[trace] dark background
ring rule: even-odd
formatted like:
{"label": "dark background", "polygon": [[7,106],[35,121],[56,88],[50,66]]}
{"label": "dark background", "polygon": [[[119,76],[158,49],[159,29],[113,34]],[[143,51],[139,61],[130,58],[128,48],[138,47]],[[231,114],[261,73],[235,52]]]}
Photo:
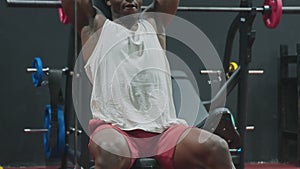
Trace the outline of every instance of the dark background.
{"label": "dark background", "polygon": [[[0,70],[2,77],[0,92],[1,109],[0,114],[0,165],[29,165],[44,164],[45,160],[43,152],[42,138],[41,134],[26,134],[22,132],[25,127],[40,128],[42,124],[44,106],[49,103],[48,87],[34,88],[31,81],[31,75],[25,72],[26,68],[31,66],[34,57],[38,55],[42,58],[44,65],[54,68],[62,68],[67,66],[69,42],[71,26],[60,24],[57,9],[19,8],[10,8],[6,7],[5,1],[0,1],[0,37],[1,61]],[[278,93],[279,49],[279,44],[288,44],[291,49],[290,53],[295,53],[296,42],[300,42],[300,15],[284,15],[277,29],[272,30],[265,28],[260,13],[253,24],[256,31],[256,40],[253,46],[253,57],[250,65],[251,69],[262,69],[266,72],[262,75],[249,77],[249,95],[248,124],[255,125],[256,129],[251,132],[247,133],[246,148],[246,161],[251,162],[265,161],[270,162],[278,161],[278,148],[279,144],[278,123],[279,118],[277,104]],[[236,14],[232,13],[177,12],[177,15],[191,22],[206,34],[222,58],[228,28]],[[239,1],[235,0],[218,1],[214,0],[205,1],[201,0],[182,0],[180,5],[189,6],[239,6]],[[171,39],[167,49],[181,57],[187,57],[194,54],[185,47],[180,47],[178,42]],[[236,89],[227,99],[227,105],[231,110],[236,115]],[[199,76],[203,85],[200,89],[201,96],[204,100],[209,98],[207,79]],[[199,65],[198,71],[202,69],[202,63],[189,62],[188,59],[184,59],[192,67]],[[283,1],[285,5],[300,5],[296,0]],[[234,45],[233,60],[237,58],[238,43]],[[262,1],[256,1],[254,5],[261,6]]]}

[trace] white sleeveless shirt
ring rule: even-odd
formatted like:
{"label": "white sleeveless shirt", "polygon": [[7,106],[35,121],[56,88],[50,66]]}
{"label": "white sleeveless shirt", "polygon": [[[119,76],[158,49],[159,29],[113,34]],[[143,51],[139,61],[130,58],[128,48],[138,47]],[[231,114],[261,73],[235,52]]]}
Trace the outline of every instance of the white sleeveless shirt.
{"label": "white sleeveless shirt", "polygon": [[160,133],[173,124],[182,124],[186,125],[185,121],[177,118],[173,101],[170,69],[169,64],[164,51],[161,46],[158,39],[157,34],[153,27],[147,20],[141,19],[138,24],[137,31],[132,31],[117,23],[107,20],[104,23],[101,34],[95,48],[85,66],[86,73],[93,86],[90,104],[93,118],[99,119],[111,124],[117,126],[123,130],[129,130],[140,129],[147,131]]}

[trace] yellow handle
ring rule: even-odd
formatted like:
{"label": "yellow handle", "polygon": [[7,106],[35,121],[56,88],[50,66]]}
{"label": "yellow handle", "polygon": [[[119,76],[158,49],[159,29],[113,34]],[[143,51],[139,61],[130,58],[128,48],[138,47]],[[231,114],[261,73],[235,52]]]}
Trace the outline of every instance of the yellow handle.
{"label": "yellow handle", "polygon": [[230,62],[229,69],[230,72],[233,72],[237,70],[238,66],[239,65],[235,62]]}

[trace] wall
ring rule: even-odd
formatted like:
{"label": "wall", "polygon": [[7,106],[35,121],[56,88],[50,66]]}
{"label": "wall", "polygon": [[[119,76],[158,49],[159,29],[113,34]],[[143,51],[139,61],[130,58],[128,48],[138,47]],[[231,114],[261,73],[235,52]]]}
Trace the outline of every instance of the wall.
{"label": "wall", "polygon": [[57,10],[53,9],[21,8],[7,8],[4,0],[0,4],[0,16],[1,26],[0,30],[1,48],[1,70],[3,79],[1,83],[1,87],[0,91],[1,95],[1,125],[0,130],[1,136],[0,153],[1,165],[22,165],[35,163],[42,164],[45,160],[43,152],[42,138],[42,134],[27,134],[23,133],[23,129],[27,127],[34,128],[41,128],[43,123],[43,118],[44,106],[49,103],[48,87],[35,88],[32,83],[31,78],[31,74],[25,72],[26,68],[32,66],[33,58],[37,56],[41,57],[45,67],[62,68],[66,66],[67,59],[70,27],[60,24]]}

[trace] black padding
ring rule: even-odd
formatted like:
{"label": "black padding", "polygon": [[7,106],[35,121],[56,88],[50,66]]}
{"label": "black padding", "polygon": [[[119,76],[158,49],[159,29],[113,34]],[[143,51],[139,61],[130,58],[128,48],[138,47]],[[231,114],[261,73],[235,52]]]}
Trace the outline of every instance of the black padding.
{"label": "black padding", "polygon": [[156,160],[152,158],[139,158],[141,159],[137,159],[134,164],[132,168],[130,169],[159,169],[159,166]]}
{"label": "black padding", "polygon": [[62,79],[63,73],[61,70],[57,70],[53,69],[51,71],[50,69],[48,73],[49,75],[49,85],[48,83],[50,94],[50,102],[52,114],[51,118],[51,122],[50,141],[50,147],[53,148],[57,147],[58,133],[59,126],[58,125],[58,106],[63,104],[64,100],[63,101],[62,86]]}
{"label": "black padding", "polygon": [[202,129],[206,130],[215,134],[223,138],[227,142],[230,149],[237,149],[241,147],[241,142],[239,134],[236,129],[232,121],[231,115],[230,111],[226,108],[219,108],[210,113],[210,115],[208,116]]}

